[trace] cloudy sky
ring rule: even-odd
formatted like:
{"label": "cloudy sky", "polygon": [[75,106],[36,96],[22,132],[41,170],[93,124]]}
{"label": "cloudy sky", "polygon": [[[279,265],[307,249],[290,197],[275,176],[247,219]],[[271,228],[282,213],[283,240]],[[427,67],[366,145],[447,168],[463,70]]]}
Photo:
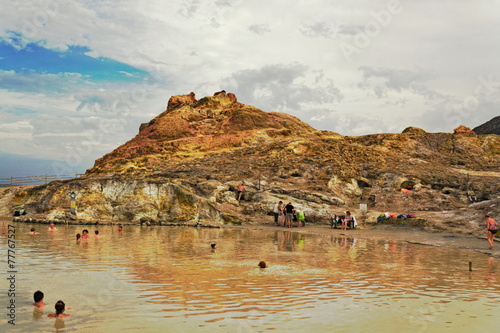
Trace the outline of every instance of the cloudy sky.
{"label": "cloudy sky", "polygon": [[310,0],[304,1],[266,0],[170,0],[166,1],[94,0],[3,0],[0,23],[0,152],[61,161],[53,174],[74,170],[84,170],[93,165],[93,161],[136,135],[140,124],[148,121],[163,111],[170,96],[195,92],[198,99],[221,90],[235,93],[240,102],[258,107],[265,111],[280,111],[292,114],[316,128],[351,135],[401,131],[408,126],[420,127],[429,132],[450,132],[460,124],[475,127],[500,114],[500,2],[493,0],[363,0]]}

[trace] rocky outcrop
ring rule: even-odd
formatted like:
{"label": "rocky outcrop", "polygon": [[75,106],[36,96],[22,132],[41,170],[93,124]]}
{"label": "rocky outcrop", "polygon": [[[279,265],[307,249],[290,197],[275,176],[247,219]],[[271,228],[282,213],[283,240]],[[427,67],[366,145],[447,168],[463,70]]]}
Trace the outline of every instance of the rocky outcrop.
{"label": "rocky outcrop", "polygon": [[171,110],[181,105],[192,105],[197,102],[194,91],[187,95],[180,95],[172,96],[169,100],[167,106],[167,110]]}
{"label": "rocky outcrop", "polygon": [[146,179],[127,177],[103,177],[90,179],[77,179],[63,182],[59,181],[37,187],[9,188],[4,190],[4,195],[11,192],[11,202],[14,206],[1,207],[0,211],[1,215],[11,215],[12,209],[20,205],[29,212],[29,216],[42,216],[48,219],[57,220],[76,219],[69,213],[71,201],[69,193],[76,192],[76,218],[84,220],[130,221],[137,221],[144,217],[157,221],[182,222],[198,222],[202,221],[214,223],[239,223],[238,219],[222,212],[213,206],[210,201],[193,193],[192,189],[172,181],[167,182],[157,179]]}
{"label": "rocky outcrop", "polygon": [[404,129],[402,133],[405,134],[413,134],[422,135],[427,133],[422,129],[415,127],[406,127],[408,128]]}
{"label": "rocky outcrop", "polygon": [[476,135],[476,133],[468,127],[461,125],[454,129],[454,134],[463,134],[472,135]]}
{"label": "rocky outcrop", "polygon": [[[326,217],[332,213],[355,209],[363,202],[371,212],[390,211],[399,213],[455,210],[476,202],[498,199],[500,194],[500,137],[496,135],[477,135],[468,128],[460,126],[452,133],[428,133],[412,126],[397,134],[375,134],[356,137],[342,136],[336,133],[316,130],[295,117],[283,113],[262,111],[252,106],[241,104],[233,94],[222,91],[199,100],[192,94],[170,97],[167,109],[148,123],[141,125],[140,131],[134,138],[96,161],[94,166],[80,179],[33,188],[23,195],[18,195],[6,206],[10,210],[16,205],[28,205],[29,210],[53,216],[62,215],[68,211],[68,191],[77,191],[80,198],[78,212],[81,217],[90,218],[138,220],[142,217],[178,221],[213,220],[219,223],[253,221],[257,215],[266,215],[277,200],[288,201],[307,210],[309,215],[318,214]],[[240,182],[245,182],[247,189],[241,202],[235,200],[234,190]]]}

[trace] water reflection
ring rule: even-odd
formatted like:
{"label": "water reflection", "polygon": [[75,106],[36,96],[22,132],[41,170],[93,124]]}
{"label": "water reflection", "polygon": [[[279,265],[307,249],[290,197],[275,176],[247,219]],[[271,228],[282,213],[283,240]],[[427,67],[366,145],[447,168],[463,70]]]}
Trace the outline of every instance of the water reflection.
{"label": "water reflection", "polygon": [[[60,226],[55,232],[41,231],[39,235],[28,235],[30,225],[18,225],[19,269],[22,274],[21,294],[28,298],[37,288],[44,291],[49,303],[56,299],[64,299],[72,307],[71,316],[61,323],[49,321],[43,316],[36,318],[27,304],[19,310],[19,331],[29,331],[52,325],[54,329],[66,332],[73,330],[98,332],[121,331],[161,331],[166,324],[174,331],[195,331],[201,327],[214,331],[346,331],[392,331],[409,332],[433,330],[471,331],[480,324],[482,328],[493,328],[493,322],[486,321],[498,308],[499,295],[494,291],[498,286],[495,259],[471,251],[429,247],[393,241],[378,241],[355,238],[348,234],[335,236],[327,228],[322,236],[300,234],[287,230],[268,231],[244,229],[149,228],[127,227],[121,234],[113,227],[99,226],[100,237],[75,242],[74,235],[82,229],[74,226]],[[5,247],[6,228],[2,225],[2,252]],[[270,266],[262,270],[256,266],[262,259]],[[474,271],[468,272],[468,261],[474,261]],[[215,250],[210,247],[214,243],[218,244]],[[93,235],[94,227],[88,229]]]}

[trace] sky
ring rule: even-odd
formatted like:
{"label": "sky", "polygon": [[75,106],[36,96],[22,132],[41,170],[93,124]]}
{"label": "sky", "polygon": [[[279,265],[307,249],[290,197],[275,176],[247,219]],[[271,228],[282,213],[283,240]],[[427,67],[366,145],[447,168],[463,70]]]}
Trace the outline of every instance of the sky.
{"label": "sky", "polygon": [[291,113],[316,128],[354,136],[376,133],[399,133],[409,126],[419,127],[429,132],[452,132],[459,124],[474,128],[500,114],[500,2],[495,0],[306,0],[177,0],[161,1],[101,0],[49,0],[31,1],[3,0],[0,20],[0,157],[12,154],[59,161],[52,166],[53,175],[81,172],[92,166],[94,161],[135,136],[141,123],[147,122],[164,111],[170,96],[194,92],[199,99],[221,90],[234,93],[240,102],[265,110]]}

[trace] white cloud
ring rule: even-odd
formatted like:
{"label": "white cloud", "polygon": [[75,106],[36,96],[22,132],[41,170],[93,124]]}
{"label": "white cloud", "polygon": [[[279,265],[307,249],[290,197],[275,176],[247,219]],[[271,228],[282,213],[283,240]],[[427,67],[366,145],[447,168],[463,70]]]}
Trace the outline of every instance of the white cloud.
{"label": "white cloud", "polygon": [[[319,128],[354,135],[382,132],[399,132],[408,126],[417,126],[429,131],[451,131],[457,119],[463,124],[473,127],[498,115],[500,103],[498,87],[475,94],[482,79],[492,75],[491,82],[500,81],[499,44],[498,1],[486,0],[479,5],[474,1],[399,1],[398,12],[391,12],[392,1],[342,1],[312,0],[307,2],[222,0],[122,1],[77,1],[73,0],[19,1],[2,1],[0,30],[5,37],[11,31],[25,33],[25,39],[16,47],[21,48],[27,41],[40,42],[46,47],[64,50],[70,45],[88,46],[92,51],[88,55],[108,57],[147,71],[154,77],[154,82],[126,86],[88,85],[84,77],[69,73],[22,76],[7,70],[0,73],[1,87],[14,84],[21,88],[18,92],[0,90],[2,124],[8,128],[29,122],[31,127],[24,127],[25,139],[1,139],[0,150],[20,150],[32,154],[65,155],[68,142],[87,147],[92,142],[92,158],[96,158],[136,135],[139,125],[163,111],[170,96],[194,91],[199,98],[223,89],[235,93],[241,102],[254,105],[266,111],[284,111],[293,114]],[[356,51],[348,58],[340,47],[342,43],[354,46]],[[87,137],[97,133],[104,122],[111,129],[97,139]],[[478,98],[471,111],[463,112],[463,103]],[[29,88],[38,84],[39,94],[29,94]],[[364,45],[358,44],[366,33],[371,33]]]}
{"label": "white cloud", "polygon": [[253,24],[248,27],[248,29],[251,31],[259,35],[263,35],[271,31],[270,26],[266,24]]}
{"label": "white cloud", "polygon": [[244,70],[234,73],[229,77],[222,80],[222,86],[227,87],[230,91],[234,91],[240,99],[245,101],[246,104],[250,104],[262,107],[271,111],[280,111],[297,112],[308,109],[303,107],[312,104],[316,104],[331,103],[342,99],[342,95],[340,91],[334,84],[331,79],[325,78],[322,71],[313,71],[301,64],[296,63],[289,65],[271,65],[265,66],[259,69],[250,69]]}

